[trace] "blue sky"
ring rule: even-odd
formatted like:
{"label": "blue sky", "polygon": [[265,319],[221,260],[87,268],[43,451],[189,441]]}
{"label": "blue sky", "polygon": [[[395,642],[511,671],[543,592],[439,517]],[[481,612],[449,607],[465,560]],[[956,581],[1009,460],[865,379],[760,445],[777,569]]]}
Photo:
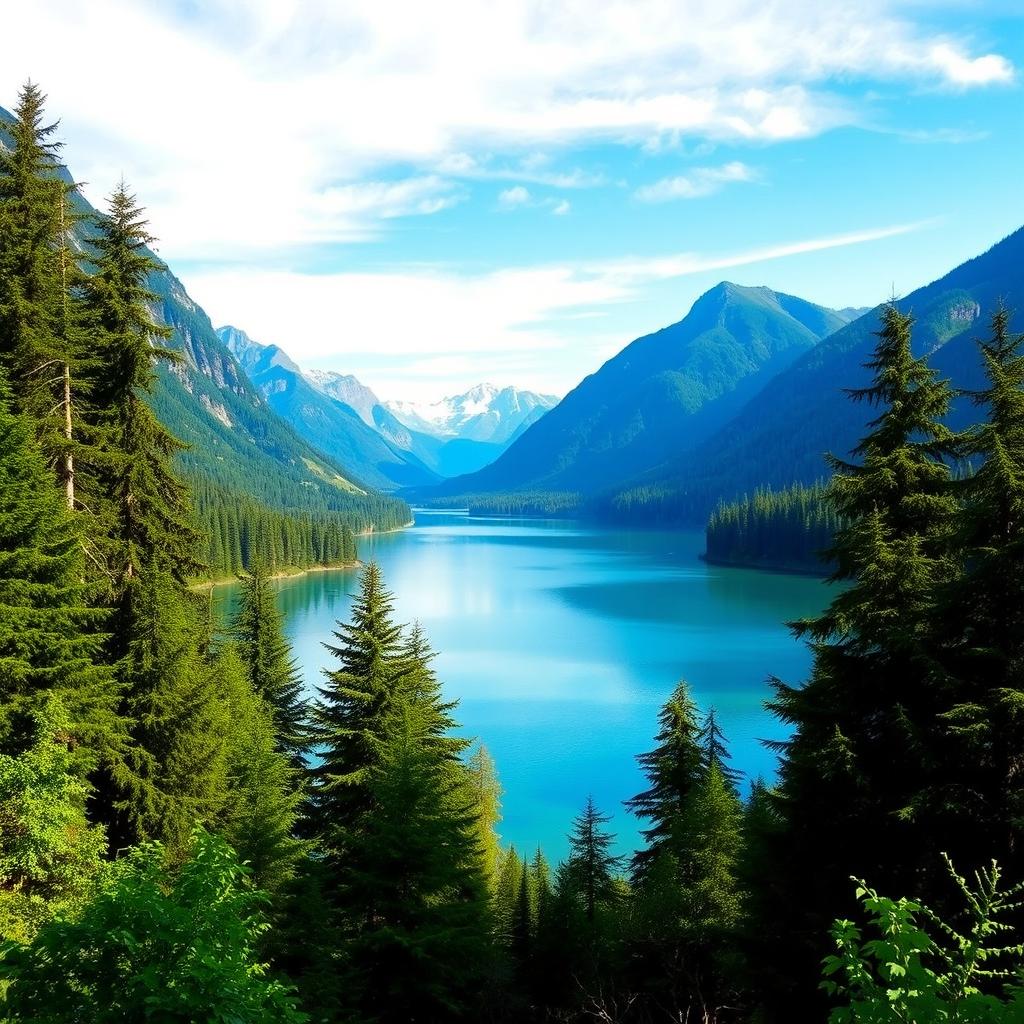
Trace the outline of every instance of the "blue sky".
{"label": "blue sky", "polygon": [[569,3],[249,0],[165,3],[39,0],[6,14],[0,54],[6,107],[26,76],[41,82],[62,125],[68,161],[97,202],[123,173],[148,207],[163,255],[216,322],[233,322],[261,341],[278,343],[304,364],[355,373],[385,398],[431,399],[485,380],[562,394],[633,338],[681,318],[698,295],[721,279],[767,285],[831,306],[870,305],[928,282],[1024,224],[1024,10],[1019,3],[889,3],[867,0]]}

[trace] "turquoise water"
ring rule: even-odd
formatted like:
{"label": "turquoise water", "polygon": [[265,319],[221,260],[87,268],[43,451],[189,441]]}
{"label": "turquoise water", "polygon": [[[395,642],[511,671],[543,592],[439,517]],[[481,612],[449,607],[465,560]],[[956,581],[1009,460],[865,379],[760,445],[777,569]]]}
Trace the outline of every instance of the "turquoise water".
{"label": "turquoise water", "polygon": [[[504,791],[501,835],[523,852],[541,844],[554,860],[565,854],[565,832],[589,793],[610,814],[623,852],[637,844],[637,823],[621,805],[644,786],[633,756],[650,748],[658,710],[679,678],[687,679],[701,708],[715,706],[732,747],[734,764],[751,777],[773,775],[774,758],[759,741],[784,734],[762,705],[771,673],[793,682],[804,678],[810,657],[782,623],[821,610],[828,589],[816,579],[708,566],[699,559],[704,537],[696,532],[638,532],[591,528],[561,521],[508,520],[418,511],[413,529],[360,540],[360,557],[380,562],[402,621],[420,620],[438,653],[436,667],[447,695],[461,700],[458,716],[467,734],[482,740],[496,760]],[[320,644],[329,639],[335,620],[346,617],[357,571],[333,569],[277,582],[287,633],[311,688],[332,660]],[[231,604],[232,587],[216,592],[222,612]]]}

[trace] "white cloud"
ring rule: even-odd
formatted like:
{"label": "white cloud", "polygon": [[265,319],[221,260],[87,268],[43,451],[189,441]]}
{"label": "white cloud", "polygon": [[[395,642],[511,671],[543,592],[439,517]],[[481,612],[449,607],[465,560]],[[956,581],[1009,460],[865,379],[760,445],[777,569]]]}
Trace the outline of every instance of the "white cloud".
{"label": "white cloud", "polygon": [[508,209],[528,205],[531,201],[531,196],[528,190],[524,187],[520,185],[516,185],[500,192],[498,198],[499,204],[504,208]]}
{"label": "white cloud", "polygon": [[697,167],[685,175],[662,179],[652,184],[638,188],[634,194],[637,199],[646,202],[663,202],[678,199],[694,199],[714,194],[730,183],[755,181],[757,175],[751,168],[739,161],[734,161],[718,167]]}
{"label": "white cloud", "polygon": [[[564,321],[595,317],[604,308],[636,298],[645,285],[704,272],[725,270],[795,255],[859,244],[913,231],[922,224],[901,224],[716,256],[697,253],[677,253],[660,257],[523,267],[472,275],[412,268],[379,273],[342,273],[319,275],[247,268],[221,269],[191,275],[185,285],[217,322],[239,322],[239,310],[246,311],[243,327],[266,342],[279,344],[300,363],[349,371],[367,360],[390,366],[369,377],[367,382],[389,397],[436,397],[436,383],[418,377],[445,378],[452,389],[473,383],[482,366],[522,369],[517,383],[555,392],[576,382],[572,379],[543,377],[551,355],[568,345]],[[628,340],[604,330],[590,333],[588,351],[613,349]],[[579,357],[569,371],[570,378],[579,372]]]}
{"label": "white cloud", "polygon": [[[643,146],[714,140],[773,141],[803,137],[859,120],[859,111],[836,94],[836,83],[895,81],[963,89],[1010,82],[1015,72],[1006,57],[916,24],[916,7],[885,0],[681,0],[570,0],[556,5],[537,0],[453,0],[440,4],[414,4],[404,0],[292,0],[209,0],[201,4],[168,4],[153,0],[37,0],[7,5],[0,48],[5,106],[19,83],[31,75],[49,91],[77,176],[90,183],[90,195],[106,194],[123,172],[145,200],[168,257],[246,257],[254,247],[276,248],[373,236],[385,218],[437,212],[457,199],[444,165],[463,154],[463,175],[518,177],[521,182],[567,188],[588,178],[584,171],[562,171],[544,162],[523,166],[532,156],[590,142]],[[396,165],[407,168],[409,194],[434,175],[433,194],[412,200],[366,184],[392,180]]]}
{"label": "white cloud", "polygon": [[570,212],[571,206],[568,200],[564,199],[554,202],[551,211],[554,216],[562,216],[566,215]]}

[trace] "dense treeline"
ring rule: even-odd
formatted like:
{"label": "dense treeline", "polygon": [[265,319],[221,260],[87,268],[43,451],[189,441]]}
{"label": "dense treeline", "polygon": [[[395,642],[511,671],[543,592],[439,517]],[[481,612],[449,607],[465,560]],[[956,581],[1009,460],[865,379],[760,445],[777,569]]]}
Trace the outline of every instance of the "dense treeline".
{"label": "dense treeline", "polygon": [[[988,384],[974,396],[984,423],[960,436],[941,426],[951,391],[910,349],[911,318],[890,307],[870,366],[875,382],[855,396],[878,412],[852,463],[838,461],[822,499],[836,517],[834,578],[845,582],[822,615],[794,624],[815,655],[806,683],[774,682],[771,708],[788,725],[775,786],[740,778],[713,708],[700,711],[681,682],[661,709],[653,749],[639,756],[645,786],[626,806],[643,823],[643,844],[627,859],[618,852],[607,811],[584,799],[562,864],[499,843],[500,789],[491,758],[458,735],[455,703],[445,699],[425,634],[399,623],[378,566],[365,567],[349,618],[325,639],[333,664],[310,695],[285,640],[267,565],[251,557],[235,619],[213,632],[188,584],[198,560],[189,491],[173,468],[178,444],[146,404],[165,329],[150,316],[148,235],[139,209],[123,185],[94,229],[91,275],[79,275],[64,244],[68,204],[37,88],[22,91],[13,150],[0,158],[0,1020],[57,1024],[139,1021],[330,1022],[579,1021],[633,1022],[822,1021],[912,1022],[1021,1020],[1023,955],[1010,930],[1021,927],[1021,892],[1001,877],[1022,878],[1024,685],[1024,344],[1000,309],[981,348]],[[957,480],[949,467],[970,458],[978,472]]]}
{"label": "dense treeline", "polygon": [[706,529],[706,559],[715,564],[758,567],[779,570],[827,574],[830,570],[827,554],[839,525],[839,520],[831,504],[824,500],[824,486],[820,484],[810,487],[796,484],[780,492],[765,488],[734,502],[721,502],[709,519]]}
{"label": "dense treeline", "polygon": [[555,516],[570,515],[580,507],[580,495],[573,492],[549,491],[533,491],[529,492],[516,492],[469,494],[435,499],[430,499],[429,505],[435,508],[468,509],[470,514],[508,516]]}
{"label": "dense treeline", "polygon": [[273,570],[288,568],[306,568],[316,565],[353,564],[357,559],[356,531],[369,531],[379,524],[386,529],[406,525],[388,504],[379,510],[379,519],[343,516],[337,513],[304,511],[283,512],[263,505],[251,498],[210,486],[197,486],[195,490],[197,516],[205,542],[200,556],[210,576],[236,575],[250,568],[255,560]]}

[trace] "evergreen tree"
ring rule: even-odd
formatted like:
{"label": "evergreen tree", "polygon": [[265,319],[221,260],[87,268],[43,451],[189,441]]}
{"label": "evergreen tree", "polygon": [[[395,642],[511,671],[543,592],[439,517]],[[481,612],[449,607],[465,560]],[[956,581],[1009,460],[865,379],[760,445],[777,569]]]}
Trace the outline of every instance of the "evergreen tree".
{"label": "evergreen tree", "polygon": [[985,422],[964,438],[963,454],[977,469],[957,483],[962,504],[956,540],[965,568],[962,576],[954,576],[940,591],[938,619],[952,707],[942,716],[950,744],[943,759],[947,774],[934,786],[933,801],[937,813],[952,811],[951,844],[943,849],[958,862],[982,866],[994,855],[1016,875],[1024,868],[1024,778],[1019,752],[1024,748],[1024,364],[1024,337],[1010,333],[1010,313],[1002,306],[993,314],[990,339],[979,343],[987,385],[970,396],[986,413]]}
{"label": "evergreen tree", "polygon": [[647,847],[636,852],[632,862],[634,875],[640,878],[660,852],[671,847],[687,797],[701,775],[704,755],[701,746],[701,734],[697,720],[697,711],[685,682],[680,682],[659,714],[659,731],[656,737],[658,745],[653,751],[638,756],[638,761],[648,781],[648,789],[626,802],[626,807],[639,817],[651,823],[650,827],[642,831]]}
{"label": "evergreen tree", "polygon": [[375,797],[369,783],[373,768],[379,763],[382,746],[402,709],[399,698],[405,668],[400,627],[392,620],[392,597],[386,590],[378,564],[370,562],[360,576],[360,590],[352,606],[350,623],[340,623],[335,635],[338,645],[325,645],[341,666],[326,673],[327,684],[319,688],[320,699],[313,711],[313,733],[322,761],[311,769],[309,818],[315,834],[325,849],[338,856],[363,815],[373,807]]}
{"label": "evergreen tree", "polygon": [[52,139],[58,124],[46,122],[45,98],[38,86],[29,81],[20,91],[13,122],[4,127],[12,139],[11,149],[0,147],[0,367],[6,369],[15,397],[15,409],[29,417],[47,461],[60,477],[69,509],[74,507],[74,441],[72,437],[72,378],[78,383],[78,366],[82,347],[78,308],[73,291],[82,277],[68,237],[76,217],[70,201],[75,186],[64,179],[59,158],[61,144]]}
{"label": "evergreen tree", "polygon": [[125,635],[132,635],[132,599],[136,582],[146,570],[156,566],[184,583],[200,568],[196,555],[198,536],[193,524],[188,491],[172,467],[172,458],[185,448],[157,419],[146,402],[156,381],[154,361],[174,363],[182,357],[159,343],[171,336],[171,329],[154,321],[149,308],[157,297],[148,287],[149,275],[160,267],[146,248],[153,240],[137,202],[122,182],[109,199],[109,213],[98,219],[96,235],[90,240],[95,268],[86,288],[86,310],[96,352],[97,367],[91,390],[96,412],[92,425],[102,451],[98,487],[104,496],[109,568],[121,608]]}
{"label": "evergreen tree", "polygon": [[496,933],[503,945],[507,948],[512,946],[517,897],[524,870],[523,862],[513,845],[501,852],[498,867],[496,887],[493,902],[494,916]]}
{"label": "evergreen tree", "polygon": [[616,837],[602,828],[612,817],[599,812],[592,797],[588,797],[585,807],[574,823],[573,830],[569,838],[570,852],[568,863],[569,870],[588,922],[594,924],[599,906],[614,901],[618,892],[615,882],[615,875],[621,864],[621,858],[609,852]]}
{"label": "evergreen tree", "polygon": [[253,691],[266,701],[272,713],[276,748],[287,756],[292,768],[297,772],[305,767],[304,757],[310,749],[307,718],[308,710],[302,695],[303,685],[300,671],[283,633],[283,624],[269,576],[261,560],[257,558],[251,562],[248,573],[242,576],[240,600],[232,631]]}
{"label": "evergreen tree", "polygon": [[278,749],[273,710],[252,687],[236,645],[229,644],[218,653],[212,670],[223,695],[230,727],[226,750],[228,790],[220,823],[221,832],[251,871],[254,885],[277,897],[293,875],[302,847],[293,834],[298,812],[299,796],[294,771],[285,755]]}
{"label": "evergreen tree", "polygon": [[457,706],[457,701],[444,701],[439,681],[431,666],[435,655],[420,624],[416,622],[412,626],[402,648],[400,657],[404,663],[400,677],[401,699],[417,706],[423,719],[428,741],[436,744],[440,753],[454,762],[470,746],[470,740],[450,734],[456,724],[451,713]]}
{"label": "evergreen tree", "polygon": [[77,743],[78,760],[93,768],[104,752],[119,745],[123,731],[116,716],[117,692],[111,672],[101,665],[106,613],[89,606],[95,593],[83,583],[86,571],[78,521],[65,509],[25,419],[8,411],[8,394],[0,373],[0,752],[17,753],[35,732],[33,717],[51,693],[59,695]]}
{"label": "evergreen tree", "polygon": [[742,778],[742,772],[729,766],[730,755],[725,736],[717,722],[717,715],[714,708],[710,708],[704,718],[697,740],[701,750],[701,765],[703,777],[706,778],[710,771],[716,768],[725,782],[734,790]]}
{"label": "evergreen tree", "polygon": [[[911,318],[892,305],[884,311],[878,344],[869,365],[875,380],[852,397],[881,407],[856,451],[857,464],[832,459],[836,473],[826,495],[843,524],[830,555],[838,566],[832,578],[847,584],[819,617],[797,624],[797,631],[810,639],[815,658],[811,678],[802,688],[776,682],[772,710],[794,730],[792,738],[778,745],[782,753],[779,804],[785,826],[765,870],[786,879],[783,903],[771,912],[807,944],[779,977],[803,974],[810,992],[828,916],[843,905],[849,875],[857,872],[918,891],[916,872],[922,864],[936,863],[945,838],[927,813],[928,795],[936,767],[936,717],[943,709],[935,676],[931,597],[938,581],[956,573],[948,553],[955,509],[948,462],[955,452],[955,439],[941,421],[949,407],[950,390],[911,350]],[[768,963],[779,951],[765,948]]]}
{"label": "evergreen tree", "polygon": [[380,746],[380,756],[367,774],[373,809],[362,817],[360,829],[348,838],[345,863],[341,866],[343,929],[347,932],[345,986],[361,1020],[386,1022],[474,1020],[473,1006],[481,1000],[483,979],[489,967],[488,936],[491,927],[479,849],[473,843],[474,819],[471,808],[453,809],[454,788],[447,758],[434,741],[430,716],[421,717],[416,706],[407,707]]}
{"label": "evergreen tree", "polygon": [[498,780],[494,761],[484,745],[480,744],[468,760],[466,777],[468,801],[474,809],[474,840],[481,853],[484,876],[493,897],[497,893],[501,855],[500,843],[496,830],[500,817],[501,786]]}
{"label": "evergreen tree", "polygon": [[[195,601],[167,571],[152,568],[134,581],[133,634],[120,668],[132,686],[125,699],[124,713],[131,726],[131,742],[122,758],[111,764],[109,780],[102,779],[100,812],[110,819],[109,831],[113,850],[119,850],[142,839],[160,840],[173,851],[185,849],[195,823],[209,824],[219,816],[227,798],[227,740],[232,724],[215,674],[201,654],[203,629]],[[114,806],[108,811],[107,798]]]}

